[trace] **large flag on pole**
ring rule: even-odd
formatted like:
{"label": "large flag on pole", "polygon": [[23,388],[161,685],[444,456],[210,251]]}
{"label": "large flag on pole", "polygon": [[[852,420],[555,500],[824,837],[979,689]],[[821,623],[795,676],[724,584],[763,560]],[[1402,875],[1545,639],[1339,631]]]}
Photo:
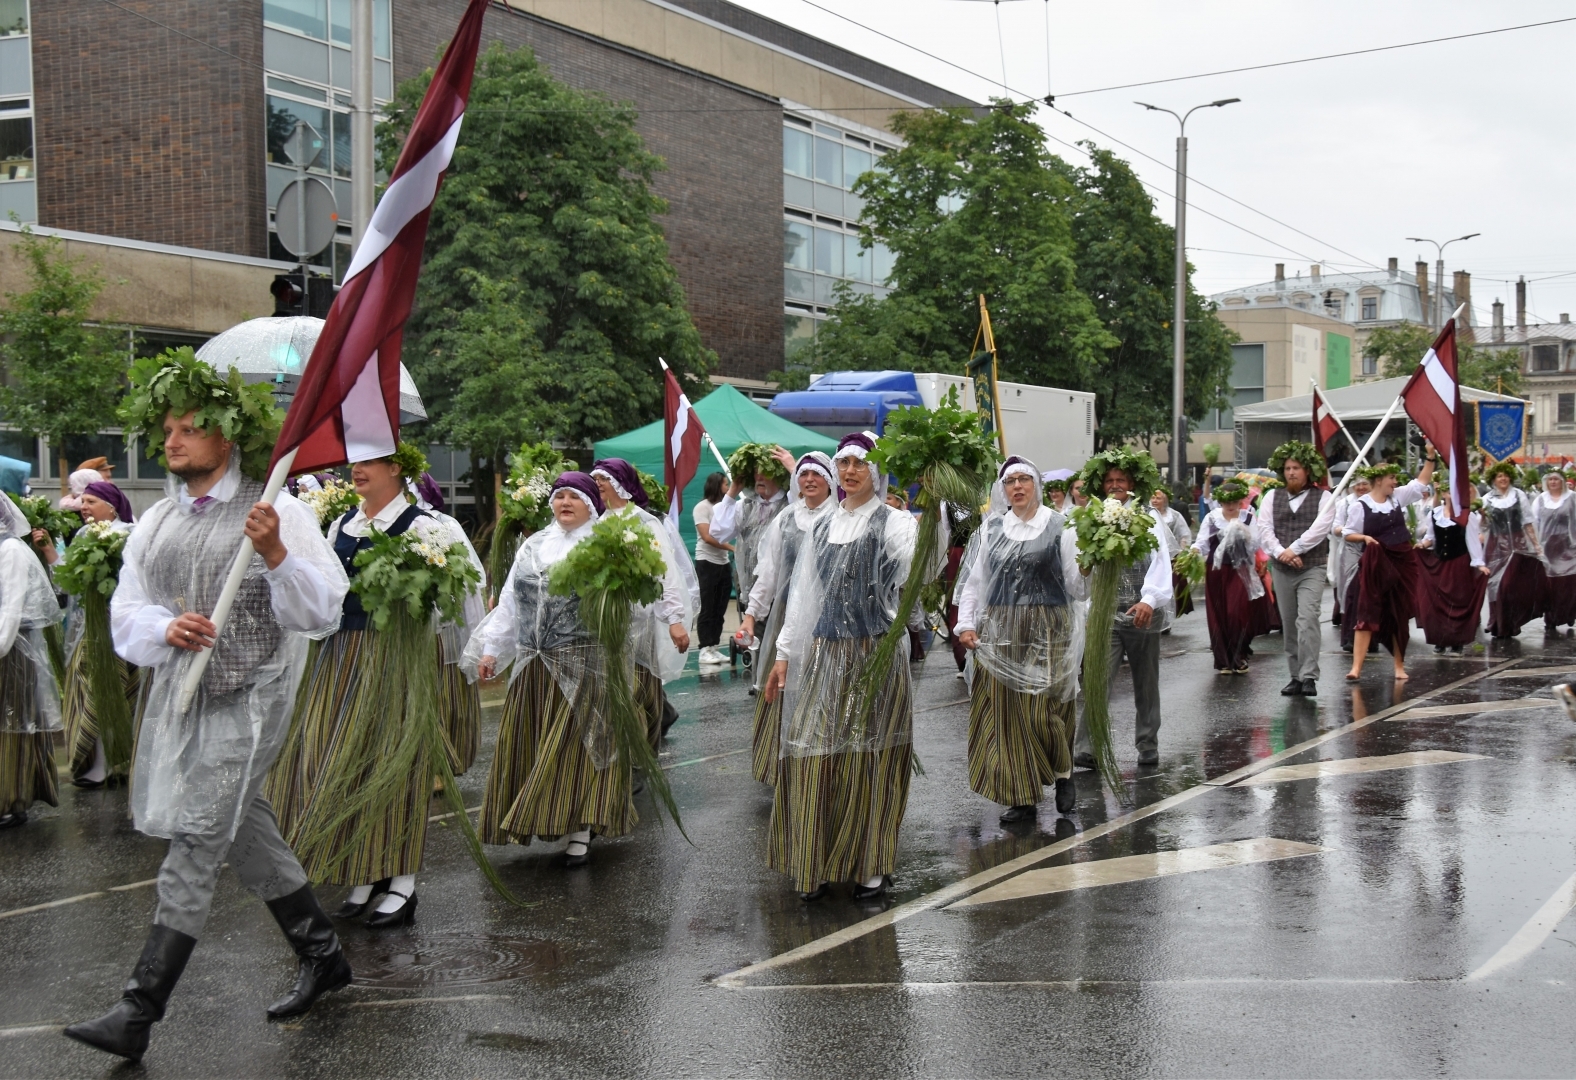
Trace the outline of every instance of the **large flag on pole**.
{"label": "large flag on pole", "polygon": [[1320,453],[1327,457],[1329,453],[1329,444],[1343,431],[1343,426],[1319,388],[1315,384],[1312,396],[1312,423],[1313,443]]}
{"label": "large flag on pole", "polygon": [[698,470],[704,428],[672,371],[664,361],[659,358],[665,382],[664,441],[664,483],[669,493],[669,518],[676,529],[681,520],[683,492]]}
{"label": "large flag on pole", "polygon": [[1407,414],[1439,452],[1449,469],[1450,492],[1458,524],[1464,524],[1471,507],[1472,491],[1468,481],[1467,446],[1460,397],[1457,363],[1455,322],[1453,318],[1447,323],[1423,358],[1417,370],[1400,393]]}
{"label": "large flag on pole", "polygon": [[489,0],[471,0],[416,114],[385,194],[377,205],[311,355],[274,452],[274,463],[295,449],[295,473],[388,456],[395,450],[399,431],[399,380],[402,331],[412,306],[432,204],[456,146],[471,86],[482,25]]}

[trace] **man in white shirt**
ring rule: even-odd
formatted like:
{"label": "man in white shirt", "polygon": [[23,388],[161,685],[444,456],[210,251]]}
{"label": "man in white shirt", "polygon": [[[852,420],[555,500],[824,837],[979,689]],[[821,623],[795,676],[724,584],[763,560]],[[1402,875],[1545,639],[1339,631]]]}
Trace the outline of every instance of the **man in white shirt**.
{"label": "man in white shirt", "polygon": [[1321,642],[1320,619],[1331,531],[1337,503],[1329,490],[1311,486],[1327,474],[1325,459],[1311,444],[1294,440],[1279,445],[1269,459],[1270,467],[1280,473],[1286,487],[1266,492],[1254,524],[1261,545],[1274,560],[1271,569],[1290,677],[1281,693],[1286,696],[1316,696]]}
{"label": "man in white shirt", "polygon": [[[1151,526],[1159,547],[1124,570],[1118,590],[1117,614],[1109,640],[1109,684],[1114,684],[1124,656],[1128,659],[1133,679],[1136,716],[1134,740],[1140,766],[1158,766],[1158,732],[1161,724],[1159,686],[1160,633],[1169,626],[1174,598],[1172,580],[1169,530],[1157,521]],[[1105,473],[1102,496],[1126,503],[1133,498],[1135,482],[1132,473],[1114,466]],[[1074,766],[1093,770],[1096,766],[1085,719],[1080,715],[1074,747]],[[1086,642],[1085,648],[1099,648],[1099,642]]]}

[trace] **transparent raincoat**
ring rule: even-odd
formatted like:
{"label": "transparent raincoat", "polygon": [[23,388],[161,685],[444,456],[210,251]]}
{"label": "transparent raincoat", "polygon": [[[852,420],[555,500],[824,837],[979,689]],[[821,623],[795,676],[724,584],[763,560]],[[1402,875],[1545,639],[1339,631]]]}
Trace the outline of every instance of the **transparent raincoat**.
{"label": "transparent raincoat", "polygon": [[151,669],[136,748],[130,803],[136,829],[151,836],[224,833],[232,837],[254,794],[259,791],[285,738],[310,639],[324,639],[336,632],[348,580],[337,557],[324,539],[313,512],[283,490],[276,501],[281,537],[290,557],[314,568],[326,589],[316,589],[309,602],[286,590],[286,599],[275,594],[262,557],[255,554],[189,710],[179,712],[180,688],[196,654],[164,644],[161,630],[168,619],[182,612],[212,613],[242,539],[246,514],[261,497],[262,485],[240,475],[237,454],[202,512],[181,501],[179,481],[167,479],[167,496],[142,516],[126,545],[120,581],[111,603],[111,624],[117,652],[128,661]]}
{"label": "transparent raincoat", "polygon": [[978,646],[971,652],[967,675],[971,688],[976,666],[1014,692],[1052,695],[1055,701],[1071,701],[1078,693],[1088,603],[1082,599],[1085,584],[1076,564],[1076,536],[1060,513],[1040,505],[1033,518],[1026,522],[1010,510],[990,512],[970,541],[960,566],[957,631],[974,630],[978,635]]}
{"label": "transparent raincoat", "polygon": [[1543,553],[1547,571],[1551,576],[1566,577],[1576,575],[1576,498],[1568,490],[1557,503],[1546,490],[1532,500],[1533,520]]}
{"label": "transparent raincoat", "polygon": [[[769,669],[777,657],[777,645],[788,606],[788,598],[795,569],[805,542],[817,519],[835,507],[835,499],[828,497],[817,507],[812,508],[800,499],[795,499],[789,509],[774,518],[761,545],[757,567],[757,585],[750,594],[748,611],[759,619],[769,617],[759,653],[762,670]],[[761,582],[770,585],[769,595],[762,595]]]}
{"label": "transparent raincoat", "polygon": [[683,570],[689,564],[682,547],[674,544],[671,534],[662,521],[648,511],[631,502],[613,513],[629,514],[639,519],[652,533],[660,546],[665,567],[662,596],[654,604],[636,606],[631,613],[631,655],[635,664],[656,674],[666,684],[682,674],[687,656],[673,645],[669,629],[676,616],[682,626],[692,626],[698,610],[698,580],[693,593]]}
{"label": "transparent raincoat", "polygon": [[5,678],[24,679],[24,687],[0,696],[0,734],[25,735],[62,730],[60,697],[43,635],[44,629],[60,622],[63,615],[47,572],[26,539],[32,533],[23,514],[7,496],[0,496],[0,584],[0,666]]}
{"label": "transparent raincoat", "polygon": [[771,524],[787,507],[786,497],[766,502],[752,490],[741,494],[737,511],[737,521],[735,561],[740,596],[747,597],[753,588],[761,545]]}
{"label": "transparent raincoat", "polygon": [[1513,556],[1519,554],[1532,558],[1539,558],[1539,546],[1528,532],[1535,529],[1531,502],[1521,489],[1512,486],[1503,496],[1496,490],[1490,490],[1484,498],[1481,514],[1485,532],[1484,545],[1484,561],[1490,572],[1486,597],[1490,604],[1497,600],[1501,582]]}
{"label": "transparent raincoat", "polygon": [[581,540],[590,534],[591,522],[567,532],[555,521],[522,541],[495,606],[478,627],[464,649],[462,667],[474,682],[482,656],[494,656],[497,672],[509,668],[510,685],[536,660],[540,661],[569,704],[575,727],[570,736],[584,745],[596,769],[603,770],[618,757],[606,701],[606,653],[580,618],[578,595],[554,596],[549,591],[549,572]]}
{"label": "transparent raincoat", "polygon": [[913,558],[917,528],[914,517],[873,497],[853,511],[841,506],[817,517],[797,555],[788,598],[788,611],[777,640],[778,658],[789,663],[783,710],[781,752],[787,758],[882,750],[912,741],[912,714],[908,702],[910,674],[907,662],[898,656],[878,686],[861,686],[861,672],[895,617],[901,589]]}
{"label": "transparent raincoat", "polygon": [[1265,589],[1256,565],[1256,556],[1262,547],[1253,529],[1253,513],[1244,507],[1234,520],[1227,520],[1221,509],[1216,508],[1207,515],[1192,546],[1205,556],[1209,567],[1216,570],[1230,569],[1236,572],[1243,582],[1250,600],[1258,600],[1264,595]]}

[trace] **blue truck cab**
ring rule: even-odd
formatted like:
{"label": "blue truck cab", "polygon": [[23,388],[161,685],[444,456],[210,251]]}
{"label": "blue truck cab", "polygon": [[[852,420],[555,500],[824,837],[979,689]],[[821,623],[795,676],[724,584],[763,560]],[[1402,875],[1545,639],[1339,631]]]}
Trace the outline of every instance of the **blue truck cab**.
{"label": "blue truck cab", "polygon": [[882,435],[887,414],[899,407],[924,405],[915,376],[911,371],[833,371],[822,376],[806,390],[779,393],[770,404],[770,412],[835,439],[851,432],[867,430]]}

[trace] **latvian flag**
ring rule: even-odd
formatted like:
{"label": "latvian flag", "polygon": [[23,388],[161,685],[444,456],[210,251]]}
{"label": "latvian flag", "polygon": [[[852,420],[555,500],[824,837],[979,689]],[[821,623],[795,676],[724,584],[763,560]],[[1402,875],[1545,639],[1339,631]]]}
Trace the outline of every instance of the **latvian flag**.
{"label": "latvian flag", "polygon": [[1312,421],[1313,443],[1320,453],[1328,457],[1328,446],[1342,430],[1341,423],[1317,386],[1313,390],[1313,406]]}
{"label": "latvian flag", "polygon": [[489,0],[471,0],[419,108],[387,188],[377,205],[311,355],[274,452],[275,463],[292,451],[298,451],[290,471],[300,473],[388,456],[395,450],[399,431],[399,362],[403,328],[412,306],[432,204],[456,146],[472,82],[482,24]]}
{"label": "latvian flag", "polygon": [[1450,491],[1457,524],[1464,524],[1470,510],[1472,490],[1468,482],[1467,449],[1457,372],[1456,333],[1454,320],[1449,320],[1424,357],[1417,370],[1400,393],[1407,413],[1422,433],[1439,452],[1449,470]]}
{"label": "latvian flag", "polygon": [[699,419],[672,371],[665,362],[659,358],[665,381],[664,440],[664,482],[669,494],[669,518],[675,529],[681,520],[683,492],[698,470],[704,431]]}

